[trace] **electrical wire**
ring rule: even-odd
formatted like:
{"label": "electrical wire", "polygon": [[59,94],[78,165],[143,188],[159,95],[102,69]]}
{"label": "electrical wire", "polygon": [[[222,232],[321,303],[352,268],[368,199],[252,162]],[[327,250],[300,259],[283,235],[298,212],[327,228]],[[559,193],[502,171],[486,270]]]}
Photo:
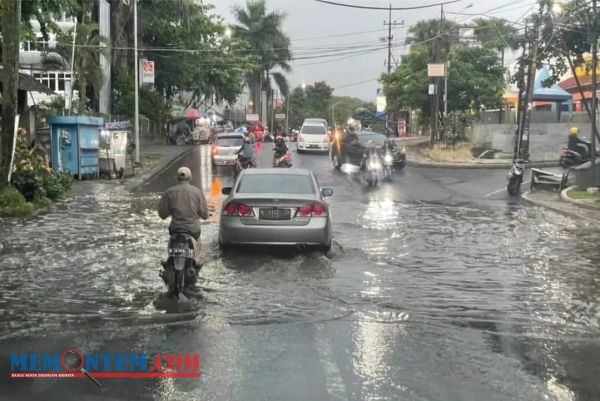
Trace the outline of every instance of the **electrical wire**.
{"label": "electrical wire", "polygon": [[313,0],[313,1],[326,4],[345,7],[352,8],[362,9],[377,10],[390,10],[395,11],[408,10],[412,10],[428,8],[440,6],[448,4],[457,3],[463,0],[451,0],[444,2],[419,6],[405,7],[381,7],[365,6],[340,3],[324,0]]}

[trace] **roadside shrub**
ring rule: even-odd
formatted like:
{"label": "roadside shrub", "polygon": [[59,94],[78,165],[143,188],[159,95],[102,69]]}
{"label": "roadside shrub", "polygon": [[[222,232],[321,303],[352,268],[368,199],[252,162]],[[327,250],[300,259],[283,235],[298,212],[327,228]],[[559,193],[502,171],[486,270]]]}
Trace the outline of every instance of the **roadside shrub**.
{"label": "roadside shrub", "polygon": [[28,215],[34,211],[35,207],[32,203],[28,203],[23,195],[14,187],[10,187],[1,191],[0,192],[0,216],[23,216]]}
{"label": "roadside shrub", "polygon": [[36,155],[28,148],[27,139],[27,134],[25,130],[19,128],[19,132],[15,149],[15,163],[11,180],[11,184],[19,190],[26,200],[30,202],[45,196],[43,188],[44,178],[50,174],[49,168],[45,165],[45,161],[41,157]]}
{"label": "roadside shrub", "polygon": [[51,174],[44,177],[43,184],[43,192],[46,197],[52,200],[57,200],[61,196],[69,192],[73,185],[74,180],[71,174],[67,172],[57,172]]}

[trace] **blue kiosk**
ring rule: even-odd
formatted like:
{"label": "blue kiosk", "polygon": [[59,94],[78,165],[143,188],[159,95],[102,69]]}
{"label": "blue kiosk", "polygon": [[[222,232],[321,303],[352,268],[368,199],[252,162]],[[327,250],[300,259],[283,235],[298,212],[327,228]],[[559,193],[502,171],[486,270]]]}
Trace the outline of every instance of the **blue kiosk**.
{"label": "blue kiosk", "polygon": [[53,169],[60,171],[69,171],[79,179],[95,177],[99,177],[99,159],[100,131],[104,123],[103,118],[84,116],[55,116],[48,119],[51,127],[51,157]]}

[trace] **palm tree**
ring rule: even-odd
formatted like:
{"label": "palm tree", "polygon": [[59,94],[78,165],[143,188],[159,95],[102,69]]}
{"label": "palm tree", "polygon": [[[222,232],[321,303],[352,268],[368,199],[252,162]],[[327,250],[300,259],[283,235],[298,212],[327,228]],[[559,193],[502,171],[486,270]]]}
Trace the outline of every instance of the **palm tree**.
{"label": "palm tree", "polygon": [[[74,74],[72,78],[73,87],[77,86],[79,90],[79,99],[80,111],[87,106],[88,96],[88,89],[92,89],[94,93],[98,93],[104,82],[103,71],[100,62],[100,55],[105,54],[109,52],[108,48],[101,45],[108,45],[108,40],[100,34],[98,25],[94,23],[77,24],[76,30],[75,47],[73,66]],[[44,54],[44,65],[48,68],[58,68],[64,70],[69,70],[72,62],[72,32],[59,34],[58,44],[54,51]]]}
{"label": "palm tree", "polygon": [[245,78],[250,89],[253,106],[253,112],[260,110],[262,90],[266,90],[269,99],[274,82],[281,92],[287,94],[289,86],[286,78],[283,73],[291,70],[289,63],[291,59],[290,44],[290,39],[282,30],[282,23],[285,16],[279,12],[273,12],[267,13],[265,0],[248,0],[245,8],[239,7],[234,7],[234,13],[239,25],[233,26],[235,35],[249,44],[253,54],[257,60],[257,67]]}
{"label": "palm tree", "polygon": [[472,25],[476,39],[485,47],[496,49],[497,51],[501,52],[508,48],[515,50],[519,47],[519,38],[517,30],[506,21],[502,19],[482,18],[473,20]]}
{"label": "palm tree", "polygon": [[420,21],[409,28],[406,42],[415,46],[419,46],[426,47],[430,58],[433,59],[435,51],[435,44],[442,44],[441,53],[443,55],[449,53],[450,41],[448,40],[444,40],[442,39],[449,36],[459,28],[456,23],[448,20],[429,19]]}

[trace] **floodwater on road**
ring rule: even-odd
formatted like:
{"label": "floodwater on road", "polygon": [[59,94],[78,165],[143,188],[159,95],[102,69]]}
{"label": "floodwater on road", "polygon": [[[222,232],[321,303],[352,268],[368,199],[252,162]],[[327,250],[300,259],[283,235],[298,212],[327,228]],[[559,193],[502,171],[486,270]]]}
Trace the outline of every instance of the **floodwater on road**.
{"label": "floodwater on road", "polygon": [[[322,186],[335,190],[331,204],[335,242],[330,256],[290,250],[242,249],[222,255],[217,246],[218,215],[205,224],[202,237],[206,259],[200,281],[203,297],[180,304],[162,304],[160,294],[166,289],[158,275],[159,261],[165,257],[168,223],[159,219],[155,210],[161,192],[170,184],[178,165],[193,166],[195,183],[209,192],[218,174],[223,185],[230,185],[227,170],[211,171],[207,146],[199,149],[133,195],[115,183],[81,182],[70,200],[33,219],[0,219],[0,393],[12,400],[52,395],[54,399],[247,400],[600,400],[600,335],[600,275],[600,228],[523,204],[502,194],[492,199],[482,196],[494,189],[468,184],[493,181],[502,188],[505,172],[481,171],[466,173],[409,168],[376,189],[367,189],[360,181],[332,171],[325,155],[294,155],[296,166],[314,169]],[[86,380],[8,379],[9,352],[60,353],[71,347],[86,352],[200,353],[202,373],[201,379],[105,379],[101,390]],[[262,163],[269,162],[268,145],[264,145]],[[222,197],[208,197],[217,206]]]}

